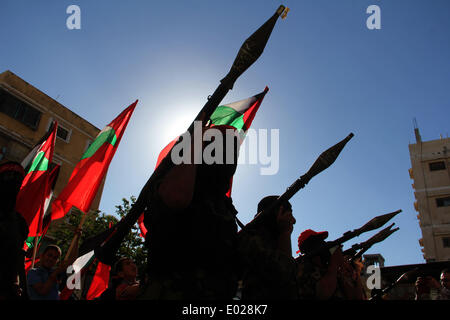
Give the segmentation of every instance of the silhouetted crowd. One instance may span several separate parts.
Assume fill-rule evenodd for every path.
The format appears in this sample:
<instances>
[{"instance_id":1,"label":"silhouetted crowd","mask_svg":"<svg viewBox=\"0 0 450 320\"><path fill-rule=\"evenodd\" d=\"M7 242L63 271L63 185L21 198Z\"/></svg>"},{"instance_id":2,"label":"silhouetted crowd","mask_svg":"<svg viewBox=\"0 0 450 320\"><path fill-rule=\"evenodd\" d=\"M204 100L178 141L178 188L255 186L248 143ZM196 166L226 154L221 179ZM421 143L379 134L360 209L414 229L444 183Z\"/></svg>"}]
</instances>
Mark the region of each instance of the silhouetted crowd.
<instances>
[{"instance_id":1,"label":"silhouetted crowd","mask_svg":"<svg viewBox=\"0 0 450 320\"><path fill-rule=\"evenodd\" d=\"M268 211L278 196L267 196L257 204L257 212L267 211L264 216L256 216L253 222L238 231L237 212L227 192L236 169L236 164L183 164L170 166L167 170L162 170L150 186L150 194L144 215L144 223L147 229L146 245L148 249L147 274L144 281L137 281L137 267L133 260L125 257L118 260L113 267L110 286L98 299L105 300L243 300L369 300L361 275L363 266L360 260L344 254L340 246L331 248L326 246L327 232L307 229L298 236L298 252L302 254L295 259L292 255L291 238L295 221L291 204L287 200ZM60 288L67 267L75 261L75 257L67 257L57 266L62 254L60 249L54 245L48 246L41 254L38 265L25 275L23 246L28 234L28 228L23 218L15 210L15 199L25 173L18 163L7 163L0 166L0 241L2 257L0 264L0 299L17 299L58 300ZM439 281L428 278L416 279L416 299L449 299L450 275L449 270L443 270ZM227 151L224 147L223 152L225 160Z\"/></svg>"}]
</instances>

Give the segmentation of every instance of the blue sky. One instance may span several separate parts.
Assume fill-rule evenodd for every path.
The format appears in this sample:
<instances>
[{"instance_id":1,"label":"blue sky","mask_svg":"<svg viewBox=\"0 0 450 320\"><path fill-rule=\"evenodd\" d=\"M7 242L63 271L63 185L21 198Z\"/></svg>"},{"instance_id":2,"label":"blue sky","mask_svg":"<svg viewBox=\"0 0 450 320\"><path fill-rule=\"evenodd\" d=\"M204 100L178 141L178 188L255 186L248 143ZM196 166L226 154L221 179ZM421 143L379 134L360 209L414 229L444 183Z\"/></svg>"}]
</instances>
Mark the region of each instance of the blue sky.
<instances>
[{"instance_id":1,"label":"blue sky","mask_svg":"<svg viewBox=\"0 0 450 320\"><path fill-rule=\"evenodd\" d=\"M232 1L191 0L187 1L81 1L45 1L1 0L0 5L0 71L10 70L101 129L137 98L139 103L109 169L100 209L111 214L124 196L137 195L152 172L159 152L172 138L185 130L228 71L242 42L283 4L291 9L286 20L279 20L261 58L240 77L223 102L233 102L261 92L267 84L270 89L252 125L256 129L280 128L280 168L277 175L261 176L258 165L240 165L235 176L232 196L241 221L248 223L256 212L257 202L266 195L282 193L298 176L306 172L320 153L352 132L356 135L349 143L333 166L314 178L292 201L296 223L292 238L295 252L298 234L305 229L328 230L332 241L346 231L359 227L374 216L399 209L404 211L393 220L400 229L383 243L373 247L368 253L382 253L388 266L424 262L418 241L421 233L413 206L414 198L408 171L411 165L407 146L414 141L412 120L416 116L423 140L438 139L440 134L447 137L450 105L450 43L448 39L450 2L443 0L410 0L384 1L376 0ZM81 30L68 30L66 9L71 3L81 7ZM370 30L366 27L367 7L374 4L381 8L381 30ZM357 238L358 243L370 237L372 233Z\"/></svg>"}]
</instances>

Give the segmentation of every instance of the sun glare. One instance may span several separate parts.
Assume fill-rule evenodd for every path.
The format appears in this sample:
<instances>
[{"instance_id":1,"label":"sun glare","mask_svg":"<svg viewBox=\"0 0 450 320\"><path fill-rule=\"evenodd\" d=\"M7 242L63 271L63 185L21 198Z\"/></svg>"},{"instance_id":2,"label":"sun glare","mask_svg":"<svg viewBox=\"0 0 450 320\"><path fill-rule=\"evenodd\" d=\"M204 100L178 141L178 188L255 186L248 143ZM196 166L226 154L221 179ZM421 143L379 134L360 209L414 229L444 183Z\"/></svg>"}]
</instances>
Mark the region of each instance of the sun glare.
<instances>
[{"instance_id":1,"label":"sun glare","mask_svg":"<svg viewBox=\"0 0 450 320\"><path fill-rule=\"evenodd\" d=\"M168 120L164 122L164 123L161 129L160 135L161 143L165 146L171 141L186 131L194 119L196 115L194 107L189 107L187 108L183 108L183 111L174 115L168 116Z\"/></svg>"}]
</instances>

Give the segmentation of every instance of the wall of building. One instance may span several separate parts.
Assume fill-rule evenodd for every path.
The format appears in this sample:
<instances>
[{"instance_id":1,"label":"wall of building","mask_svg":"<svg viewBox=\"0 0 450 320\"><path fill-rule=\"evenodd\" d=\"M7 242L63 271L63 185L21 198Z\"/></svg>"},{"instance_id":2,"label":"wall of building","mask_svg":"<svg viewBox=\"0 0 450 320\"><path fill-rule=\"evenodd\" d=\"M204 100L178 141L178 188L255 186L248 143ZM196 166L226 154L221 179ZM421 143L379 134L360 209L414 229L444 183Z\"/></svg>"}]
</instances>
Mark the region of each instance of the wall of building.
<instances>
[{"instance_id":1,"label":"wall of building","mask_svg":"<svg viewBox=\"0 0 450 320\"><path fill-rule=\"evenodd\" d=\"M416 144L410 144L409 148L412 166L410 170L410 176L414 180L413 187L416 200L414 206L418 213L419 224L422 232L422 238L419 242L423 246L424 258L428 261L439 261L450 260L450 246L444 246L444 238L450 238L450 205L439 206L437 199L442 199L450 197L450 138L437 139L439 140L425 141L418 140ZM436 170L431 170L430 165L443 162L446 167Z\"/></svg>"},{"instance_id":2,"label":"wall of building","mask_svg":"<svg viewBox=\"0 0 450 320\"><path fill-rule=\"evenodd\" d=\"M10 71L6 71L0 74L0 90L6 91L35 109L39 110L41 114L38 125L34 128L21 122L0 111L0 152L5 151L2 155L1 162L9 160L21 162L24 158L47 131L52 121L56 120L61 127L68 133L65 140L57 136L55 145L54 162L61 165L59 176L55 188L55 196L57 196L67 183L73 170L90 144L101 130L70 110L14 74ZM103 180L91 209L98 209L104 184Z\"/></svg>"}]
</instances>

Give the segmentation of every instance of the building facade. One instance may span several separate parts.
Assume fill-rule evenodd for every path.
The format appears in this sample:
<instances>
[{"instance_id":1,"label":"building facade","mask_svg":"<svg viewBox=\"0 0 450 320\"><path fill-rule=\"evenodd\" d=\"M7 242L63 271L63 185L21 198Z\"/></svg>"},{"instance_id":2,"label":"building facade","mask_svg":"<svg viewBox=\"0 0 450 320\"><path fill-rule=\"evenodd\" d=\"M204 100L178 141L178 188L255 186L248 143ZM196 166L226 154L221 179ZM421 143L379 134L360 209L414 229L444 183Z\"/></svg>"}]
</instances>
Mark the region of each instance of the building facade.
<instances>
[{"instance_id":1,"label":"building facade","mask_svg":"<svg viewBox=\"0 0 450 320\"><path fill-rule=\"evenodd\" d=\"M0 163L11 161L21 162L41 138L48 130L53 120L57 120L58 127L53 163L61 166L58 178L54 191L54 197L58 196L67 183L73 170L84 153L101 130L90 123L8 70L0 74ZM97 210L99 206L104 183L104 179L90 209Z\"/></svg>"},{"instance_id":2,"label":"building facade","mask_svg":"<svg viewBox=\"0 0 450 320\"><path fill-rule=\"evenodd\" d=\"M415 128L416 143L409 145L410 158L412 167L409 170L410 176L414 181L413 185L415 200L414 207L418 213L417 216L423 237L418 241L422 247L423 256L427 262L444 261L450 261L450 161L450 138L445 138L429 141L422 141L418 127Z\"/></svg>"}]
</instances>

